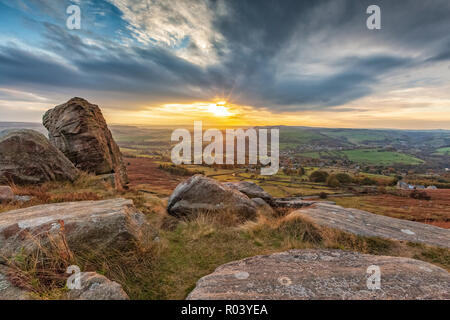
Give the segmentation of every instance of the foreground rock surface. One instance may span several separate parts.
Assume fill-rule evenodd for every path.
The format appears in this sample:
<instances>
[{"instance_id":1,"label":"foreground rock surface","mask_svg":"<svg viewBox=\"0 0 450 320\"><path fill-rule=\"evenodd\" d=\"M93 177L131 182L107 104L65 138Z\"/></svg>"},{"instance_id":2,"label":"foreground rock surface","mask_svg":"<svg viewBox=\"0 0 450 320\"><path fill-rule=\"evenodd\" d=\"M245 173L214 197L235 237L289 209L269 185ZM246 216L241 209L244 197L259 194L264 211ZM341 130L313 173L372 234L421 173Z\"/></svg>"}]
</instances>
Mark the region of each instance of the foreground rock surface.
<instances>
[{"instance_id":1,"label":"foreground rock surface","mask_svg":"<svg viewBox=\"0 0 450 320\"><path fill-rule=\"evenodd\" d=\"M29 300L30 298L29 293L22 289L16 287L12 284L8 278L10 271L6 266L0 265L0 300Z\"/></svg>"},{"instance_id":2,"label":"foreground rock surface","mask_svg":"<svg viewBox=\"0 0 450 320\"><path fill-rule=\"evenodd\" d=\"M294 215L297 214L307 217L314 222L321 225L342 230L351 233L363 236L368 236L407 241L424 243L430 245L450 248L450 230L426 224L388 217L371 213L365 211L327 204L321 203L317 203L312 206L290 213Z\"/></svg>"},{"instance_id":3,"label":"foreground rock surface","mask_svg":"<svg viewBox=\"0 0 450 320\"><path fill-rule=\"evenodd\" d=\"M129 300L128 296L122 288L120 284L110 280L103 276L94 272L84 272L80 274L80 281L81 289L74 289L69 291L67 295L67 299L72 300Z\"/></svg>"},{"instance_id":4,"label":"foreground rock surface","mask_svg":"<svg viewBox=\"0 0 450 320\"><path fill-rule=\"evenodd\" d=\"M13 190L8 186L0 186L0 203L2 202L6 202L15 200L15 196Z\"/></svg>"},{"instance_id":5,"label":"foreground rock surface","mask_svg":"<svg viewBox=\"0 0 450 320\"><path fill-rule=\"evenodd\" d=\"M36 131L23 129L24 130L9 130L0 132L0 182L7 183L11 181L18 184L25 183L39 183L57 180L68 180L72 181L76 179L79 173L72 163L56 148L49 142L45 136Z\"/></svg>"},{"instance_id":6,"label":"foreground rock surface","mask_svg":"<svg viewBox=\"0 0 450 320\"><path fill-rule=\"evenodd\" d=\"M250 198L260 198L262 199L269 204L271 204L273 200L273 197L259 186L256 184L252 182L244 181L240 181L238 182L228 182L224 183L224 185L237 190L246 195Z\"/></svg>"},{"instance_id":7,"label":"foreground rock surface","mask_svg":"<svg viewBox=\"0 0 450 320\"><path fill-rule=\"evenodd\" d=\"M88 201L43 205L1 213L0 218L0 256L5 258L10 257L24 249L26 253L36 248L37 244L49 245L49 235L57 244L62 240L61 233L64 234L70 249L74 251L89 250L126 249L132 246L137 242L143 241L148 237L154 235L145 221L145 216L135 208L131 200L120 199L98 201Z\"/></svg>"},{"instance_id":8,"label":"foreground rock surface","mask_svg":"<svg viewBox=\"0 0 450 320\"><path fill-rule=\"evenodd\" d=\"M222 184L213 179L200 175L195 175L186 180L178 185L170 197L168 203L168 213L177 217L184 217L200 213L214 213L222 211L228 211L244 219L252 219L256 217L257 213L256 205L244 194L236 190Z\"/></svg>"},{"instance_id":9,"label":"foreground rock surface","mask_svg":"<svg viewBox=\"0 0 450 320\"><path fill-rule=\"evenodd\" d=\"M188 300L216 300L245 299L254 300L269 299L273 300L344 299L370 300L393 299L450 299L450 274L443 269L428 263L413 259L370 255L338 250L293 250L291 251L264 256L258 256L226 264L217 268L215 272L199 280L196 287L188 296ZM381 273L381 289L375 290L368 289L367 284L368 275L367 268L372 265L379 266Z\"/></svg>"},{"instance_id":10,"label":"foreground rock surface","mask_svg":"<svg viewBox=\"0 0 450 320\"><path fill-rule=\"evenodd\" d=\"M123 162L120 150L113 138L99 107L90 103L82 98L73 98L66 103L58 106L46 112L43 118L43 124L48 130L51 143L64 153L75 165L79 169L97 174L102 174L117 173L121 180L122 184L128 183L128 179L125 166Z\"/></svg>"}]
</instances>

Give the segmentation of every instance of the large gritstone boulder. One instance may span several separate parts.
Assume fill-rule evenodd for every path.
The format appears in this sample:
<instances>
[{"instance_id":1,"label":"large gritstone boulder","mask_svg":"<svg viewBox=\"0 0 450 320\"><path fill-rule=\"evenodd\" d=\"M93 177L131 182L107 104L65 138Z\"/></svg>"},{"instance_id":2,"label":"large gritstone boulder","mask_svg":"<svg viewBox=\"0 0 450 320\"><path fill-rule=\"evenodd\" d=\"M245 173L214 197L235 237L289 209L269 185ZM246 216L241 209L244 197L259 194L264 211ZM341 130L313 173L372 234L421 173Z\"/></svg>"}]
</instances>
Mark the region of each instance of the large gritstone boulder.
<instances>
[{"instance_id":1,"label":"large gritstone boulder","mask_svg":"<svg viewBox=\"0 0 450 320\"><path fill-rule=\"evenodd\" d=\"M43 124L48 129L50 141L54 145L60 150L74 163L76 167L84 171L94 173L99 175L104 174L116 173L122 185L128 183L128 178L120 150L113 138L99 107L90 103L82 98L73 98L66 103L58 106L46 112L43 118Z\"/></svg>"},{"instance_id":2,"label":"large gritstone boulder","mask_svg":"<svg viewBox=\"0 0 450 320\"><path fill-rule=\"evenodd\" d=\"M58 244L63 235L71 251L78 252L103 250L125 250L132 247L136 244L156 236L145 220L145 216L134 207L132 200L119 199L111 200L74 202L43 205L5 212L0 214L0 257L8 258L18 253L31 252L39 245L45 246Z\"/></svg>"},{"instance_id":3,"label":"large gritstone boulder","mask_svg":"<svg viewBox=\"0 0 450 320\"><path fill-rule=\"evenodd\" d=\"M261 187L256 184L252 182L246 181L240 181L238 182L228 182L224 183L224 185L237 190L246 195L250 198L260 198L262 199L269 204L271 204L273 200L272 196L268 193L264 191Z\"/></svg>"},{"instance_id":4,"label":"large gritstone boulder","mask_svg":"<svg viewBox=\"0 0 450 320\"><path fill-rule=\"evenodd\" d=\"M263 256L257 256L226 264L219 267L211 274L204 277L199 280L196 287L187 298L191 300L294 300L351 299L359 300L424 299L450 299L450 274L445 270L429 263L413 259L384 256L378 256L338 250L293 250L286 252Z\"/></svg>"},{"instance_id":5,"label":"large gritstone boulder","mask_svg":"<svg viewBox=\"0 0 450 320\"><path fill-rule=\"evenodd\" d=\"M223 212L235 215L243 220L256 218L257 212L257 207L247 196L236 190L226 186L210 178L200 175L196 175L186 180L178 185L170 197L168 203L168 210L169 214L178 217L186 217L200 213L211 213L213 214Z\"/></svg>"},{"instance_id":6,"label":"large gritstone boulder","mask_svg":"<svg viewBox=\"0 0 450 320\"><path fill-rule=\"evenodd\" d=\"M0 132L0 182L7 183L12 182L20 184L25 183L39 183L57 180L68 180L73 181L78 177L79 173L72 163L65 157L63 153L53 146L44 135L35 131L23 129L25 130L8 130Z\"/></svg>"}]
</instances>

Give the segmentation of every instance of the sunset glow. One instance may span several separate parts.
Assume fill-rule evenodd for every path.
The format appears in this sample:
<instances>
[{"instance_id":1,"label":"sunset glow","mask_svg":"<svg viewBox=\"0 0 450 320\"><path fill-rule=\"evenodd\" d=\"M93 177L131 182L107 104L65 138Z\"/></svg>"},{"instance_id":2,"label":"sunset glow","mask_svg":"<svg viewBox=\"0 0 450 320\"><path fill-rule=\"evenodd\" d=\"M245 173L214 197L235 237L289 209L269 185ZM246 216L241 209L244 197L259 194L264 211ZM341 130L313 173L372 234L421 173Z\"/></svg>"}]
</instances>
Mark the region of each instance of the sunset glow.
<instances>
[{"instance_id":1,"label":"sunset glow","mask_svg":"<svg viewBox=\"0 0 450 320\"><path fill-rule=\"evenodd\" d=\"M220 117L227 117L233 115L233 114L229 112L228 108L225 106L226 102L220 102L220 103L208 105L208 111L214 114L215 116Z\"/></svg>"},{"instance_id":2,"label":"sunset glow","mask_svg":"<svg viewBox=\"0 0 450 320\"><path fill-rule=\"evenodd\" d=\"M300 1L282 5L277 2L242 5L241 1L219 1L220 5L210 6L209 0L193 1L151 1L152 10L132 0L106 0L82 1L82 28L73 30L66 27L66 7L76 1L67 0L38 2L29 0L17 1L0 0L0 83L0 120L40 122L44 111L75 96L83 97L101 106L107 120L113 123L146 125L171 124L188 124L198 120L220 125L285 125L364 128L431 129L450 129L450 61L448 51L448 0L436 0L439 5L414 7L417 14L405 15L398 5L384 3L383 27L379 30L368 30L365 21L367 5L360 1L352 2L353 10L336 10L336 1L325 0L319 7ZM274 18L270 22L262 25L254 20L255 16ZM324 18L331 12L336 15L333 19ZM425 17L419 22L415 16Z\"/></svg>"}]
</instances>

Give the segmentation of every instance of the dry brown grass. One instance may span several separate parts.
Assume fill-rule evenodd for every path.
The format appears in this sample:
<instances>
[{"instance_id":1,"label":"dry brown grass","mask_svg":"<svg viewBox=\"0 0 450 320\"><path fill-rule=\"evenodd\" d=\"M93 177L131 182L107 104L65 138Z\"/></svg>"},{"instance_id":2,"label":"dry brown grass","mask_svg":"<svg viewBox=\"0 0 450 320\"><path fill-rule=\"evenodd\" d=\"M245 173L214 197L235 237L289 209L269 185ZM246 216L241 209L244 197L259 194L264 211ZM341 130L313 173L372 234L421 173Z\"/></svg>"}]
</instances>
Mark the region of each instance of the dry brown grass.
<instances>
[{"instance_id":1,"label":"dry brown grass","mask_svg":"<svg viewBox=\"0 0 450 320\"><path fill-rule=\"evenodd\" d=\"M122 251L112 249L97 251L87 249L81 252L73 252L67 243L64 228L64 223L60 221L61 228L57 235L48 234L38 237L32 237L36 248L32 251L22 252L8 259L4 259L10 271L8 277L12 284L20 288L30 291L33 298L38 299L64 299L64 294L67 290L66 285L67 280L70 275L66 273L67 268L72 265L78 266L81 271L92 271L105 275L110 279L121 284L126 291L133 296L141 295L144 288L145 278L151 274L158 256L163 247L163 243L148 240L131 246L129 250Z\"/></svg>"},{"instance_id":2,"label":"dry brown grass","mask_svg":"<svg viewBox=\"0 0 450 320\"><path fill-rule=\"evenodd\" d=\"M392 217L435 225L444 228L450 228L450 190L427 190L427 193L431 196L431 200L426 200L414 199L409 197L410 192L405 192L395 191L399 194L386 194L370 195L358 197L350 197L334 198L331 200L344 207L354 208Z\"/></svg>"},{"instance_id":3,"label":"dry brown grass","mask_svg":"<svg viewBox=\"0 0 450 320\"><path fill-rule=\"evenodd\" d=\"M167 202L148 191L141 193L142 186L125 190L119 190L89 175L85 175L73 183L48 183L41 186L13 186L15 192L22 195L27 194L33 196L33 200L24 204L11 203L1 207L0 212L43 203L67 201L96 200L120 197L132 199L139 210L144 213L152 226L160 231L160 242L149 241L124 252L113 251L103 252L86 251L73 253L63 240L63 235L55 236L49 247L42 247L30 256L19 254L9 264L14 268L10 278L16 284L33 291L36 297L43 299L57 299L63 295L66 278L70 275L64 273L68 265L78 265L82 271L95 271L121 284L132 299L184 299L193 288L198 279L212 272L219 266L228 262L256 255L274 253L291 249L314 248L333 248L366 253L408 257L424 260L438 265L450 270L450 250L376 238L367 238L316 225L306 217L292 213L293 209L277 210L274 215L259 215L257 219L249 220L229 211L196 213L189 219L179 219L169 216L166 211Z\"/></svg>"},{"instance_id":4,"label":"dry brown grass","mask_svg":"<svg viewBox=\"0 0 450 320\"><path fill-rule=\"evenodd\" d=\"M173 226L167 230L160 230L160 242L147 241L127 251L111 251L106 252L88 251L73 253L64 241L64 235L60 234L53 239L49 248L40 247L38 251L31 256L18 255L10 265L15 269L11 277L15 284L34 292L36 297L43 299L57 299L63 297L66 278L65 270L70 264L78 265L82 271L95 271L121 284L132 299L184 299L193 288L198 279L210 273L219 266L228 262L262 254L269 254L293 249L316 248L332 248L366 253L408 257L424 260L438 265L450 270L450 255L449 250L375 238L367 238L316 225L306 217L296 213L281 217L260 215L256 220L251 220L241 223L223 213L198 214L194 218L174 221L166 212L147 212L147 218L161 223L168 219L172 220ZM155 201L138 194L142 206L148 201Z\"/></svg>"},{"instance_id":5,"label":"dry brown grass","mask_svg":"<svg viewBox=\"0 0 450 320\"><path fill-rule=\"evenodd\" d=\"M105 182L100 181L94 176L86 174L82 174L75 182L60 182L56 181L52 182L48 182L41 185L17 185L10 182L10 186L16 195L27 196L31 196L32 197L30 201L24 202L14 201L0 206L0 212L2 212L39 205L52 203L67 202L94 200L98 200L115 197L119 192Z\"/></svg>"},{"instance_id":6,"label":"dry brown grass","mask_svg":"<svg viewBox=\"0 0 450 320\"><path fill-rule=\"evenodd\" d=\"M11 272L9 276L12 283L18 287L25 289L33 293L35 297L43 299L50 298L56 298L61 295L67 279L69 275L66 272L67 268L74 263L75 259L73 254L68 245L65 237L64 222L60 220L60 230L57 235L46 234L45 245L43 243L43 238L34 236L28 235L34 242L35 246L34 250L30 252L22 252L17 254L11 258L6 260Z\"/></svg>"}]
</instances>

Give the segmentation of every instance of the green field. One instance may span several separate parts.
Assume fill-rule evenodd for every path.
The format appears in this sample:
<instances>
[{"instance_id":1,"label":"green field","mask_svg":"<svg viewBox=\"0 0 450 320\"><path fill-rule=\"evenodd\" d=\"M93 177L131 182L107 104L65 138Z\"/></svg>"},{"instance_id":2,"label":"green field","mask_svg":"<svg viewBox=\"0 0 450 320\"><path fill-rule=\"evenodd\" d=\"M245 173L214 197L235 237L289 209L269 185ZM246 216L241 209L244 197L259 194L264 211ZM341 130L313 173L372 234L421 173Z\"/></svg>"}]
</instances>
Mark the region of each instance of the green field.
<instances>
[{"instance_id":1,"label":"green field","mask_svg":"<svg viewBox=\"0 0 450 320\"><path fill-rule=\"evenodd\" d=\"M414 165L423 163L423 161L419 159L409 155L401 153L389 151L381 151L373 149L358 149L356 150L352 150L342 151L351 161L360 163L376 165L386 165L397 164Z\"/></svg>"},{"instance_id":2,"label":"green field","mask_svg":"<svg viewBox=\"0 0 450 320\"><path fill-rule=\"evenodd\" d=\"M437 149L436 152L437 153L441 155L450 155L450 147L445 147L443 148Z\"/></svg>"},{"instance_id":3,"label":"green field","mask_svg":"<svg viewBox=\"0 0 450 320\"><path fill-rule=\"evenodd\" d=\"M341 130L337 130L335 131L331 130L320 132L323 134L330 137L338 139L344 139L351 143L356 145L360 145L369 142L378 142L387 140L389 138L389 134L385 132L381 131L373 130L347 130L343 129Z\"/></svg>"},{"instance_id":4,"label":"green field","mask_svg":"<svg viewBox=\"0 0 450 320\"><path fill-rule=\"evenodd\" d=\"M356 163L362 164L375 165L383 165L381 166L397 164L414 165L423 163L423 160L421 160L412 156L402 153L390 151L384 151L377 149L355 149L353 150L335 151L313 152L306 152L297 155L301 156L308 157L316 159L325 158L333 158L346 159Z\"/></svg>"},{"instance_id":5,"label":"green field","mask_svg":"<svg viewBox=\"0 0 450 320\"><path fill-rule=\"evenodd\" d=\"M282 127L280 131L280 150L293 149L300 145L308 144L314 141L319 141L325 138L318 132L313 132L305 129L299 128L295 128Z\"/></svg>"},{"instance_id":6,"label":"green field","mask_svg":"<svg viewBox=\"0 0 450 320\"><path fill-rule=\"evenodd\" d=\"M382 149L387 141L401 143L408 142L420 149L418 145L427 141L439 141L441 146L448 145L446 132L416 132L388 130L344 129L332 129L297 127L280 127L280 151L297 150L295 156L326 160L347 160L362 165L390 166L395 164L402 165L419 165L430 159L424 154L421 159L399 151L395 146L388 150ZM137 156L149 156L158 155L170 158L170 151L175 142L170 142L171 128L157 127L150 128L126 126L112 126L113 135L124 153ZM437 147L434 156L445 156L450 154L450 147ZM333 151L310 151L300 152L299 147L305 148L305 150L313 150L318 147L333 149L338 149Z\"/></svg>"}]
</instances>

